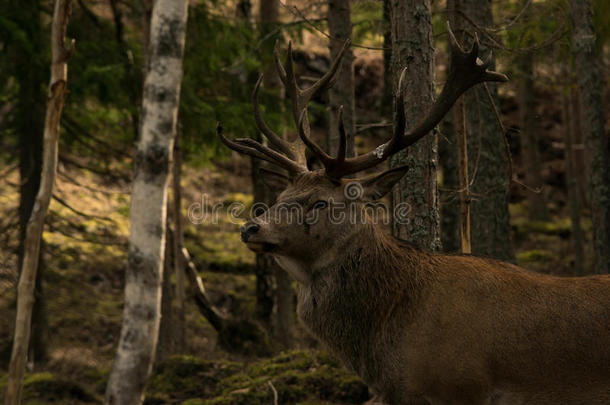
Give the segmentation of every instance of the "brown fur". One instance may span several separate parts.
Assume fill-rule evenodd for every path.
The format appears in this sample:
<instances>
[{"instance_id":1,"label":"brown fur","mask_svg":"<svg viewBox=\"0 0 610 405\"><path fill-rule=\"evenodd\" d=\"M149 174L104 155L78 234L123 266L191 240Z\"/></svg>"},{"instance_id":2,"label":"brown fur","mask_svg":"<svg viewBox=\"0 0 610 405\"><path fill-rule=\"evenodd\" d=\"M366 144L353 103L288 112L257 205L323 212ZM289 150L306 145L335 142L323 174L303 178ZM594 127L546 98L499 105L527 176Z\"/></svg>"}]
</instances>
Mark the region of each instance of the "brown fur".
<instances>
[{"instance_id":1,"label":"brown fur","mask_svg":"<svg viewBox=\"0 0 610 405\"><path fill-rule=\"evenodd\" d=\"M282 266L299 280L298 307L299 316L307 327L390 404L430 403L435 404L485 404L492 403L503 404L610 404L610 276L563 278L533 273L513 265L495 260L463 255L430 254L391 237L374 224L334 224L322 221L309 227L306 234L300 224L272 223L269 219L274 213L274 206L264 216L254 220L262 226L254 241L272 241L276 247L273 252ZM280 196L280 201L298 198L308 208L315 199L341 198L342 188L311 174L308 179L301 179Z\"/></svg>"}]
</instances>

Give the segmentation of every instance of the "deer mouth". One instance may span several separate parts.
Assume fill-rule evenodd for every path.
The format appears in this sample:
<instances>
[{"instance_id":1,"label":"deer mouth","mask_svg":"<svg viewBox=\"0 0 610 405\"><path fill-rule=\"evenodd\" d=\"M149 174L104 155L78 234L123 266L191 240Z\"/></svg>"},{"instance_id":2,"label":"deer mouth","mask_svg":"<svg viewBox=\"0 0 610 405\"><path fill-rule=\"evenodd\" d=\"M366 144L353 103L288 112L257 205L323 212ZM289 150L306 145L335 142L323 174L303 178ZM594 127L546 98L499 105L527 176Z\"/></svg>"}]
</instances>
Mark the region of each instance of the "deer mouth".
<instances>
[{"instance_id":1,"label":"deer mouth","mask_svg":"<svg viewBox=\"0 0 610 405\"><path fill-rule=\"evenodd\" d=\"M278 245L273 243L265 242L246 242L246 246L251 250L256 253L269 253L273 251L277 248Z\"/></svg>"}]
</instances>

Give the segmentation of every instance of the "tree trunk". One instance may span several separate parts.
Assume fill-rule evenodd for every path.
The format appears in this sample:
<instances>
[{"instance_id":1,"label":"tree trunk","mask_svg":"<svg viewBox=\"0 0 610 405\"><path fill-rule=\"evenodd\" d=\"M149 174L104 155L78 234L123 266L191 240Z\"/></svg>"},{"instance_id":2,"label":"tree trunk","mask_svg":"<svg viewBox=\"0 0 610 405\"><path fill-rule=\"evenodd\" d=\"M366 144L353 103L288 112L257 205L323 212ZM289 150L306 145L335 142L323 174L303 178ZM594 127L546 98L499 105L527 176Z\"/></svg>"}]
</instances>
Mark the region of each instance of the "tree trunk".
<instances>
[{"instance_id":1,"label":"tree trunk","mask_svg":"<svg viewBox=\"0 0 610 405\"><path fill-rule=\"evenodd\" d=\"M329 91L329 129L327 139L327 150L333 157L337 152L339 140L339 131L338 114L339 108L343 105L343 117L347 140L347 156L352 158L355 154L354 146L355 124L355 92L353 63L355 59L351 48L345 52L341 66L337 74L337 80L335 84ZM334 60L341 50L346 40L351 39L352 31L350 0L329 0L327 17L330 36L329 45L331 60Z\"/></svg>"},{"instance_id":2,"label":"tree trunk","mask_svg":"<svg viewBox=\"0 0 610 405\"><path fill-rule=\"evenodd\" d=\"M186 344L185 303L185 279L182 249L184 244L183 239L183 228L182 223L183 219L181 207L182 202L181 181L182 155L181 146L181 132L178 130L176 134L174 149L174 156L172 168L173 172L173 211L174 233L172 238L173 246L174 271L176 283L175 288L175 297L176 307L174 327L174 337L176 349L181 353L184 352Z\"/></svg>"},{"instance_id":3,"label":"tree trunk","mask_svg":"<svg viewBox=\"0 0 610 405\"><path fill-rule=\"evenodd\" d=\"M459 201L457 195L459 188L457 165L456 134L454 121L455 119L455 113L451 110L445 117L442 122L439 140L439 159L442 170L442 187L440 193L441 199L440 203L441 237L442 246L444 252L459 252L460 248L459 231Z\"/></svg>"},{"instance_id":4,"label":"tree trunk","mask_svg":"<svg viewBox=\"0 0 610 405\"><path fill-rule=\"evenodd\" d=\"M383 65L384 69L383 80L383 89L380 112L383 120L391 121L393 112L392 108L393 100L393 94L392 61L392 45L391 8L391 0L383 0L383 24L384 29L383 46Z\"/></svg>"},{"instance_id":5,"label":"tree trunk","mask_svg":"<svg viewBox=\"0 0 610 405\"><path fill-rule=\"evenodd\" d=\"M573 23L572 42L574 60L580 99L581 121L583 125L583 131L586 135L588 148L591 155L591 170L590 179L594 253L594 271L599 274L606 274L610 272L610 154L608 137L605 131L604 102L602 94L605 85L601 72L596 47L596 33L593 25L592 10L589 0L570 0L572 23Z\"/></svg>"},{"instance_id":6,"label":"tree trunk","mask_svg":"<svg viewBox=\"0 0 610 405\"><path fill-rule=\"evenodd\" d=\"M459 225L460 249L461 253L467 254L471 254L470 209L470 203L471 199L470 190L470 176L468 168L469 164L468 147L468 137L466 115L466 94L463 94L456 102L453 108L455 119L455 128L457 155L458 182L459 210ZM465 11L462 0L448 0L447 4L448 12L456 37L459 43L464 44L467 36L465 30L465 22L460 13ZM453 63L450 59L449 63Z\"/></svg>"},{"instance_id":7,"label":"tree trunk","mask_svg":"<svg viewBox=\"0 0 610 405\"><path fill-rule=\"evenodd\" d=\"M584 275L583 267L584 263L583 238L583 234L581 226L581 219L580 215L581 207L578 185L578 175L576 171L576 162L574 150L573 133L573 128L570 123L572 118L572 110L570 100L570 93L568 92L563 94L562 98L563 104L563 110L562 121L564 132L565 153L564 157L566 170L565 171L566 186L568 198L568 204L570 212L571 226L571 239L574 256L574 260L573 275L579 276ZM566 74L565 77L570 77Z\"/></svg>"},{"instance_id":8,"label":"tree trunk","mask_svg":"<svg viewBox=\"0 0 610 405\"><path fill-rule=\"evenodd\" d=\"M157 344L160 315L161 287L163 267L167 203L167 186L177 121L188 5L187 1L156 0L152 12L149 49L149 66L144 85L142 124L135 160L134 183L131 202L130 215L131 226L126 274L123 321L118 348L106 391L105 403L115 405L133 405L142 403L145 382L151 370Z\"/></svg>"},{"instance_id":9,"label":"tree trunk","mask_svg":"<svg viewBox=\"0 0 610 405\"><path fill-rule=\"evenodd\" d=\"M466 254L472 253L471 248L471 237L470 204L471 199L470 190L468 151L467 145L468 141L466 117L465 94L456 101L454 106L456 135L458 177L459 211L460 239L461 253ZM457 40L463 43L463 35L462 38Z\"/></svg>"},{"instance_id":10,"label":"tree trunk","mask_svg":"<svg viewBox=\"0 0 610 405\"><path fill-rule=\"evenodd\" d=\"M472 197L470 205L472 253L514 262L514 252L512 248L510 220L508 205L510 196L508 171L509 165L505 147L504 134L485 88L487 86L494 104L499 109L498 91L495 83L489 82L484 85L475 86L467 91L465 95L468 142L469 177L472 184L470 190ZM491 1L462 0L463 11L480 27L494 27L491 7ZM490 69L495 70L495 60L491 51L486 45L487 41L483 40L478 51L485 61L491 61ZM470 47L472 43L472 34L465 39L465 47ZM485 38L484 33L478 32L479 38ZM476 29L465 23L471 32Z\"/></svg>"},{"instance_id":11,"label":"tree trunk","mask_svg":"<svg viewBox=\"0 0 610 405\"><path fill-rule=\"evenodd\" d=\"M156 350L156 361L161 361L174 353L175 344L175 326L173 308L173 295L171 279L172 258L173 236L170 232L169 225L166 229L166 236L164 248L164 266L162 278L161 317L159 331L159 338ZM170 211L170 207L168 207L168 212Z\"/></svg>"},{"instance_id":12,"label":"tree trunk","mask_svg":"<svg viewBox=\"0 0 610 405\"><path fill-rule=\"evenodd\" d=\"M583 209L591 209L591 197L589 193L590 189L590 180L589 176L590 170L590 161L588 151L586 147L586 141L584 138L581 122L580 102L577 87L573 86L570 96L571 114L570 124L573 137L575 161L575 169L578 176L578 192L580 201Z\"/></svg>"},{"instance_id":13,"label":"tree trunk","mask_svg":"<svg viewBox=\"0 0 610 405\"><path fill-rule=\"evenodd\" d=\"M58 144L60 119L67 91L67 61L70 56L72 49L66 48L64 39L71 8L71 0L56 0L53 16L51 39L52 60L51 65L51 76L49 84L47 109L45 117L43 143L43 162L40 187L26 230L21 272L18 285L17 306L14 336L9 372L5 395L5 405L17 405L20 401L21 389L31 331L32 310L35 298L34 294L40 251L40 246L45 217L52 197L57 167Z\"/></svg>"},{"instance_id":14,"label":"tree trunk","mask_svg":"<svg viewBox=\"0 0 610 405\"><path fill-rule=\"evenodd\" d=\"M528 52L520 57L519 64L521 77L519 80L519 107L521 134L521 155L525 172L525 182L527 186L533 189L539 189L538 191L528 190L527 194L528 210L529 219L533 221L543 221L549 219L544 193L541 188L543 184L541 163L538 143L536 110L534 85L533 52Z\"/></svg>"},{"instance_id":15,"label":"tree trunk","mask_svg":"<svg viewBox=\"0 0 610 405\"><path fill-rule=\"evenodd\" d=\"M283 348L290 348L294 342L295 317L294 292L291 285L292 281L289 275L279 267L269 255L257 254L257 294L258 312L262 315L260 319L273 328L275 337ZM260 36L265 37L277 29L279 18L279 0L261 0L260 5ZM268 67L265 72L263 82L266 93L271 93L275 102L283 97L281 82L270 59L265 63ZM278 196L275 192L267 188L260 178L258 171L261 162L256 160L256 165L253 169L253 176L256 201L261 201L268 205L273 204ZM274 41L266 41L265 55L272 55Z\"/></svg>"},{"instance_id":16,"label":"tree trunk","mask_svg":"<svg viewBox=\"0 0 610 405\"><path fill-rule=\"evenodd\" d=\"M432 42L432 32L430 0L421 1L409 0L402 1L392 0L391 7L394 89L396 95L398 80L402 69L407 66L406 81L403 92L408 95L404 106L394 106L406 109L406 128L413 127L428 112L434 97L434 50ZM429 134L421 139L407 150L400 152L391 159L392 167L408 164L410 169L407 174L393 190L393 203L395 207L399 204L406 203L409 208L407 221L394 221L393 232L396 237L410 241L427 250L434 251L440 249L440 231L438 209L437 180L437 144L435 135Z\"/></svg>"},{"instance_id":17,"label":"tree trunk","mask_svg":"<svg viewBox=\"0 0 610 405\"><path fill-rule=\"evenodd\" d=\"M125 39L123 19L121 10L117 0L110 0L110 4L112 12L115 28L115 38L123 58L123 76L121 82L128 95L131 107L129 113L131 117L133 131L135 140L138 135L140 118L138 108L140 97L139 91L141 83L138 83L135 67L133 61L133 56Z\"/></svg>"},{"instance_id":18,"label":"tree trunk","mask_svg":"<svg viewBox=\"0 0 610 405\"><path fill-rule=\"evenodd\" d=\"M40 19L40 6L38 1L28 1L23 4L20 14L20 28L27 32L27 39L31 46L27 49L18 45L20 49L17 53L18 59L14 61L14 71L19 84L19 96L17 102L17 121L19 156L20 187L19 218L18 270L22 268L26 230L40 185L40 179L42 168L42 155L43 143L45 95L43 91L46 67L42 65L42 58L32 54L46 48L43 42L43 34ZM29 362L34 363L44 362L47 357L47 337L48 333L47 316L42 284L43 278L44 264L42 260L44 242L41 238L41 244L35 288L35 299L32 318L32 327Z\"/></svg>"}]
</instances>

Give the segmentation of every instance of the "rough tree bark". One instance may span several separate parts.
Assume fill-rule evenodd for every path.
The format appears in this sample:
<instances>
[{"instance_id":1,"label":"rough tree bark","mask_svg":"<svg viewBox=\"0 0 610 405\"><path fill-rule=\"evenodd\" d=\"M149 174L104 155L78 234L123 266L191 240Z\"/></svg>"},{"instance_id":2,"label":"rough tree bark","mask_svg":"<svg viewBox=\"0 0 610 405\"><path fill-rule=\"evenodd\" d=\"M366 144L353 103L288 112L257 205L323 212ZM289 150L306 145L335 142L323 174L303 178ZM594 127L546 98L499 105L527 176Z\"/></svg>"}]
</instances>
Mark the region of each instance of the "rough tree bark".
<instances>
[{"instance_id":1,"label":"rough tree bark","mask_svg":"<svg viewBox=\"0 0 610 405\"><path fill-rule=\"evenodd\" d=\"M182 203L181 180L182 159L181 140L181 132L178 130L175 137L173 161L172 169L173 177L172 185L173 189L173 212L174 232L172 240L173 244L173 252L175 280L175 300L176 306L174 328L174 338L176 349L183 353L186 345L185 303L185 279L183 257L181 253L184 245L183 236L183 228L182 224L183 218L181 207Z\"/></svg>"},{"instance_id":2,"label":"rough tree bark","mask_svg":"<svg viewBox=\"0 0 610 405\"><path fill-rule=\"evenodd\" d=\"M41 182L26 230L22 267L18 285L17 309L12 351L5 397L5 405L17 405L20 401L21 389L30 337L32 312L35 298L34 291L40 251L40 245L46 214L52 197L57 167L58 145L61 115L67 91L67 63L73 48L74 40L69 48L65 46L65 34L71 10L71 0L56 0L54 9L51 36L52 61L51 66L51 76L49 84L47 108L45 117L43 141L43 160Z\"/></svg>"},{"instance_id":3,"label":"rough tree bark","mask_svg":"<svg viewBox=\"0 0 610 405\"><path fill-rule=\"evenodd\" d=\"M573 127L570 123L572 119L572 107L570 101L570 91L565 88L562 97L562 121L564 132L565 153L564 158L566 170L565 175L571 223L571 241L574 254L574 260L573 275L579 276L584 275L583 267L584 263L583 238L583 234L581 224L581 218L580 214L582 206L578 186L578 180L579 176L576 170L576 160L574 150L574 140ZM566 73L565 77L570 77Z\"/></svg>"},{"instance_id":4,"label":"rough tree bark","mask_svg":"<svg viewBox=\"0 0 610 405\"><path fill-rule=\"evenodd\" d=\"M514 262L514 252L512 248L510 220L508 205L510 196L508 171L509 163L505 148L504 134L496 116L493 106L490 102L485 86L489 89L494 104L499 109L498 89L496 83L486 83L469 89L465 96L467 108L466 115L468 138L468 155L472 197L470 205L472 253ZM491 1L463 0L462 5L464 11L477 26L485 28L494 26L491 5ZM495 69L495 59L482 32L477 33L481 41L479 51L485 61L491 60L490 69ZM465 21L468 31L476 33L476 28ZM472 43L472 35L468 35L465 44L468 48Z\"/></svg>"},{"instance_id":5,"label":"rough tree bark","mask_svg":"<svg viewBox=\"0 0 610 405\"><path fill-rule=\"evenodd\" d=\"M467 254L471 254L471 227L470 206L471 200L470 185L468 138L468 126L466 116L467 112L466 103L466 93L458 98L453 108L455 120L455 133L456 137L458 181L459 211L459 223L460 249L461 253ZM464 44L466 37L466 24L460 13L465 12L463 0L448 0L447 5L450 18L456 37L460 43ZM453 63L450 59L449 63Z\"/></svg>"},{"instance_id":6,"label":"rough tree bark","mask_svg":"<svg viewBox=\"0 0 610 405\"><path fill-rule=\"evenodd\" d=\"M131 226L126 274L123 321L117 352L106 390L105 403L115 405L133 405L142 403L144 386L151 369L157 343L160 315L161 284L163 268L167 202L167 185L177 120L188 5L187 1L156 0L152 12L148 62L149 66L144 84L141 131L137 147L133 188L130 213Z\"/></svg>"},{"instance_id":7,"label":"rough tree bark","mask_svg":"<svg viewBox=\"0 0 610 405\"><path fill-rule=\"evenodd\" d=\"M413 0L392 0L390 5L391 9L391 21L393 57L393 74L395 95L401 70L408 65L404 91L407 95L405 105L394 108L406 108L406 128L413 127L428 111L434 99L434 50L432 42L432 31L430 0L419 1ZM395 236L412 242L425 249L434 251L440 249L440 231L438 209L437 180L437 144L435 135L431 134L424 137L406 151L401 152L391 159L392 167L406 164L410 168L407 174L393 190L393 204L405 203L409 204L408 223L393 222L393 232Z\"/></svg>"},{"instance_id":8,"label":"rough tree bark","mask_svg":"<svg viewBox=\"0 0 610 405\"><path fill-rule=\"evenodd\" d=\"M535 189L540 188L543 184L541 162L538 144L534 78L533 61L534 56L532 52L527 52L519 58L520 77L518 85L519 101L519 109L521 133L521 153L525 174L525 183L530 187ZM538 191L540 192L527 191L528 213L529 218L533 221L548 220L549 217L543 190Z\"/></svg>"},{"instance_id":9,"label":"rough tree bark","mask_svg":"<svg viewBox=\"0 0 610 405\"><path fill-rule=\"evenodd\" d=\"M257 277L261 279L257 284L257 302L261 302L260 313L267 315L267 322L271 323L276 338L282 347L287 348L291 347L294 342L295 316L294 293L290 276L276 264L269 255L257 254ZM260 29L261 37L265 38L277 30L279 19L279 0L261 0L259 12L260 18ZM283 98L282 84L269 57L264 63L268 67L264 73L263 83L266 93L271 93L270 101L279 106L278 100ZM257 198L268 205L274 204L277 194L262 183L258 171L261 162L257 160L257 166L253 168L253 173ZM274 41L270 37L264 44L264 56L272 55ZM272 283L275 280L275 288L269 288L268 283Z\"/></svg>"},{"instance_id":10,"label":"rough tree bark","mask_svg":"<svg viewBox=\"0 0 610 405\"><path fill-rule=\"evenodd\" d=\"M454 125L455 114L451 110L442 121L441 126L439 140L439 160L442 172L442 188L440 188L440 199L441 241L444 252L457 252L460 250L459 227L459 203L456 192L459 188L457 169L457 158L455 124Z\"/></svg>"},{"instance_id":11,"label":"rough tree bark","mask_svg":"<svg viewBox=\"0 0 610 405\"><path fill-rule=\"evenodd\" d=\"M337 74L337 80L335 84L329 91L329 129L327 139L327 150L333 157L336 153L339 141L338 110L343 105L343 117L347 138L347 157L355 156L354 142L355 128L355 94L353 62L355 57L351 48L345 52L341 66ZM352 31L350 0L329 0L327 17L330 37L329 45L331 60L335 59L347 39L351 39Z\"/></svg>"},{"instance_id":12,"label":"rough tree bark","mask_svg":"<svg viewBox=\"0 0 610 405\"><path fill-rule=\"evenodd\" d=\"M602 92L605 86L601 71L595 44L596 40L596 35L593 23L592 10L589 0L570 0L572 22L573 26L572 35L572 47L580 100L581 120L591 158L590 186L591 190L591 207L593 227L594 259L594 272L601 274L610 273L610 153L608 136L605 131L604 103Z\"/></svg>"}]
</instances>

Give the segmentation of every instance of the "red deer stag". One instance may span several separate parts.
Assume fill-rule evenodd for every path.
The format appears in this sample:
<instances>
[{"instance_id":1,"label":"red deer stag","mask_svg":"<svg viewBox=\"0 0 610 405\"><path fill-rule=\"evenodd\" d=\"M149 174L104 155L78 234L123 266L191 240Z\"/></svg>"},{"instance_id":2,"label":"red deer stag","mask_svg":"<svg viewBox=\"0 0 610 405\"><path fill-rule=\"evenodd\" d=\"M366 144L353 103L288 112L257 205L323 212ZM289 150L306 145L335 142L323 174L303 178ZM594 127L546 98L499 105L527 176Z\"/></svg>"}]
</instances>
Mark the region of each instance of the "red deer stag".
<instances>
[{"instance_id":1,"label":"red deer stag","mask_svg":"<svg viewBox=\"0 0 610 405\"><path fill-rule=\"evenodd\" d=\"M242 239L252 251L271 253L282 268L298 281L298 314L307 327L389 404L431 403L444 404L610 404L610 275L564 278L534 273L505 262L472 256L429 253L389 236L368 214L357 220L345 220L354 209L365 210L366 203L381 198L407 172L404 166L358 180L345 177L377 165L432 131L462 93L479 82L508 80L504 75L488 70L478 57L478 43L465 53L450 32L452 63L444 88L427 116L414 128L406 132L401 79L397 101L397 119L391 140L371 152L352 158L345 157L345 130L340 126L341 144L336 158L331 157L311 139L306 109L310 99L332 85L343 51L325 76L306 90L296 84L290 45L284 66L275 52L277 69L292 103L292 111L303 143L284 141L263 122L257 102L260 79L252 95L257 126L269 141L269 147L247 138L226 139L219 124L218 136L229 148L270 162L288 171L289 177L266 169L263 174L269 183L285 187L274 206L242 226ZM305 145L318 157L325 168L311 171L306 168ZM285 207L303 207L301 220L293 217L299 213ZM346 188L359 184L356 194Z\"/></svg>"}]
</instances>

